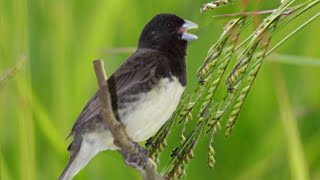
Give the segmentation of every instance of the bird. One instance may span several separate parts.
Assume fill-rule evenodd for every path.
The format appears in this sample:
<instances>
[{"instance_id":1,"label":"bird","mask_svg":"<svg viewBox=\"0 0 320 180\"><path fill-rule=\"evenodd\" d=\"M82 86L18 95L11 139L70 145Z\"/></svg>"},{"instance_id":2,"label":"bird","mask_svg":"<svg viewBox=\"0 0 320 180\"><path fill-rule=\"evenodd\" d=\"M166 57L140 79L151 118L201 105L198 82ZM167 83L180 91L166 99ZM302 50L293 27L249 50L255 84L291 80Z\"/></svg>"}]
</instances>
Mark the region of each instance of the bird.
<instances>
[{"instance_id":1,"label":"bird","mask_svg":"<svg viewBox=\"0 0 320 180\"><path fill-rule=\"evenodd\" d=\"M140 35L136 51L113 73L107 81L111 98L112 109L117 119L123 124L128 135L134 142L141 142L146 140L153 136L165 123L173 113L177 107L187 83L186 62L186 54L188 42L198 39L197 36L187 32L187 30L198 28L198 25L190 21L183 19L175 14L161 13L153 17L144 27ZM119 150L113 143L113 138L110 131L100 116L101 104L97 91L86 104L72 128L69 136L73 136L73 140L68 148L70 155L69 160L58 180L70 180L82 169L88 164L90 160L100 152L108 150Z\"/></svg>"}]
</instances>

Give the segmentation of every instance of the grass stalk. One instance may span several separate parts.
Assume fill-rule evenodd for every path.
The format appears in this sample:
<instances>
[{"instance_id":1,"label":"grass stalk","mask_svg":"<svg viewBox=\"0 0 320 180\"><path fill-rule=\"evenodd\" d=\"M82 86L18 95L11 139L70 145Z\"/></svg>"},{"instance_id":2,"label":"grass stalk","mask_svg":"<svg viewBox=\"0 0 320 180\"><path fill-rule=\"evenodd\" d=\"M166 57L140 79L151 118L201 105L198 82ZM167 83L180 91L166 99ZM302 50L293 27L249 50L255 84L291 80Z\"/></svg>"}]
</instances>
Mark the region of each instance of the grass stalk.
<instances>
[{"instance_id":1,"label":"grass stalk","mask_svg":"<svg viewBox=\"0 0 320 180\"><path fill-rule=\"evenodd\" d=\"M18 97L19 104L17 108L21 111L18 114L18 133L19 141L20 149L19 147L20 153L20 158L19 156L20 161L19 166L20 164L20 174L22 179L30 180L37 179L36 172L36 150L35 152L36 147L35 126L31 106L32 106L31 95L30 93L26 93L25 90L21 84L25 82L30 83L29 76L28 72L23 72L23 79L22 77L17 80L17 87L19 92Z\"/></svg>"},{"instance_id":2,"label":"grass stalk","mask_svg":"<svg viewBox=\"0 0 320 180\"><path fill-rule=\"evenodd\" d=\"M289 100L288 93L285 83L283 75L280 73L280 69L276 67L273 67L273 71L277 96L281 122L282 122L284 133L286 138L288 155L289 160L289 164L291 172L291 178L297 180L310 180L309 170L306 159L305 160L304 150L297 125L297 119L296 119L291 105Z\"/></svg>"}]
</instances>

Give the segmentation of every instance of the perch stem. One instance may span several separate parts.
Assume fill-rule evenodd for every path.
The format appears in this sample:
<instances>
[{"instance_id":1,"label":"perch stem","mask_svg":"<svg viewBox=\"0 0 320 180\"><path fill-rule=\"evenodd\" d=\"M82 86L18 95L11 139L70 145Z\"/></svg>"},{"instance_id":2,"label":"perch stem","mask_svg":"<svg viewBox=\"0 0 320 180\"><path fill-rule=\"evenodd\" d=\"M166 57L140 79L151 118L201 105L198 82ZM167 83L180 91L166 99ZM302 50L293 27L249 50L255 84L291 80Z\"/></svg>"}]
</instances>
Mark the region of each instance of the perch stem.
<instances>
[{"instance_id":1,"label":"perch stem","mask_svg":"<svg viewBox=\"0 0 320 180\"><path fill-rule=\"evenodd\" d=\"M95 60L93 63L96 76L99 86L100 90L99 91L99 98L101 99L102 107L100 114L103 120L107 125L114 139L114 144L119 147L124 156L134 157L126 160L127 164L129 164L136 169L139 170L144 180L156 180L163 179L157 171L157 167L155 163L149 158L147 153L143 157L139 153L142 148L139 144L133 142L129 136L128 136L122 123L116 119L112 109L111 100L110 94L107 82L107 77L105 73L104 64L102 60ZM138 160L137 158L145 163L142 167L134 164L137 162L130 162L130 159Z\"/></svg>"}]
</instances>

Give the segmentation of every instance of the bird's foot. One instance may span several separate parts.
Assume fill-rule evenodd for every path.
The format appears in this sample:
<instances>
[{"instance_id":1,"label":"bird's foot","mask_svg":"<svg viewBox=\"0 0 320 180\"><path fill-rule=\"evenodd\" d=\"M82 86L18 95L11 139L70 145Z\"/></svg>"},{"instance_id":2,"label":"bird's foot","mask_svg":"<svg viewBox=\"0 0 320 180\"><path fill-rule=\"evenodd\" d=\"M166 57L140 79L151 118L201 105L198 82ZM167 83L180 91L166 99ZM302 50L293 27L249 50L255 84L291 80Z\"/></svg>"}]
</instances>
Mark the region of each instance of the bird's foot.
<instances>
[{"instance_id":1,"label":"bird's foot","mask_svg":"<svg viewBox=\"0 0 320 180\"><path fill-rule=\"evenodd\" d=\"M144 169L147 164L149 156L149 153L147 149L140 146L137 142L133 142L134 144L138 149L138 153L136 154L128 154L122 151L120 151L123 156L124 160L125 160L126 164L132 167L141 170L139 169Z\"/></svg>"}]
</instances>

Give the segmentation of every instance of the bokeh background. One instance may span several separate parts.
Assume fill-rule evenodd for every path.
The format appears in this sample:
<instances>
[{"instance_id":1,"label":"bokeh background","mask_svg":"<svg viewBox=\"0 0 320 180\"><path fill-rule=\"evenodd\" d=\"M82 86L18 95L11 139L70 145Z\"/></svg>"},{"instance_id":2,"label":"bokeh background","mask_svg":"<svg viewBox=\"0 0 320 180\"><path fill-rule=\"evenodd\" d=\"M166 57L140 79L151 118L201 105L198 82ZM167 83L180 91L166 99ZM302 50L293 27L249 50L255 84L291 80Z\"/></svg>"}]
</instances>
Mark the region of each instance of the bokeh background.
<instances>
[{"instance_id":1,"label":"bokeh background","mask_svg":"<svg viewBox=\"0 0 320 180\"><path fill-rule=\"evenodd\" d=\"M66 149L72 139L65 140L75 120L89 98L98 89L92 65L92 59L104 58L108 76L129 56L136 45L140 33L144 25L156 14L162 12L174 13L184 18L199 23L200 29L192 31L199 36L199 40L191 43L188 50L187 62L188 68L188 91L194 89L197 83L195 72L205 57L208 49L217 39L228 19L211 17L218 14L252 10L273 9L279 5L279 1L237 1L225 7L202 14L198 10L206 0L173 0L153 1L131 0L70 1L56 0L0 0L0 100L1 180L14 180L57 179L65 165L69 155ZM291 39L266 60L251 91L232 134L228 139L224 135L224 128L215 138L216 166L212 171L207 166L207 138L200 140L195 152L195 157L188 166L186 179L234 179L238 180L255 179L320 179L320 44L320 18ZM134 170L126 166L117 152L105 152L98 155L75 179L79 180L92 179L139 179L140 175ZM305 16L296 20L293 24L288 26L273 40L273 44L304 21L311 15L320 10L316 7ZM161 162L166 162L172 149L179 140L176 132L169 138L169 147L161 158ZM265 15L256 17L252 26L242 35L243 39ZM222 122L223 128L226 122Z\"/></svg>"}]
</instances>

